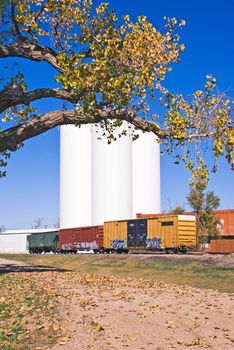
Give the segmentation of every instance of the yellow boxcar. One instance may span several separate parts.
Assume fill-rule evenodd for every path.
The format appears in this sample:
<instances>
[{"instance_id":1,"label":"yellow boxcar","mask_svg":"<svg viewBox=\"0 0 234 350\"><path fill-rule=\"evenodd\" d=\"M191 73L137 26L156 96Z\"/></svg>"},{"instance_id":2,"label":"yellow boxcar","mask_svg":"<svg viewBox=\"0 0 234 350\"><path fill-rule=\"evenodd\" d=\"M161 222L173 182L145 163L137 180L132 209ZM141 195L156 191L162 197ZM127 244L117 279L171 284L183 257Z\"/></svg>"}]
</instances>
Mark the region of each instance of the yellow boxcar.
<instances>
[{"instance_id":1,"label":"yellow boxcar","mask_svg":"<svg viewBox=\"0 0 234 350\"><path fill-rule=\"evenodd\" d=\"M196 247L196 225L195 216L191 215L168 215L166 216L161 216L147 219L147 232L148 230L147 239L147 249L153 249L155 248L160 249L177 249L185 247L192 248Z\"/></svg>"},{"instance_id":2,"label":"yellow boxcar","mask_svg":"<svg viewBox=\"0 0 234 350\"><path fill-rule=\"evenodd\" d=\"M104 235L103 240L104 248L108 250L109 249L119 250L120 249L127 249L127 240L128 242L127 236L128 238L127 231L128 229L127 220L123 220L125 221L109 221L104 223Z\"/></svg>"}]
</instances>

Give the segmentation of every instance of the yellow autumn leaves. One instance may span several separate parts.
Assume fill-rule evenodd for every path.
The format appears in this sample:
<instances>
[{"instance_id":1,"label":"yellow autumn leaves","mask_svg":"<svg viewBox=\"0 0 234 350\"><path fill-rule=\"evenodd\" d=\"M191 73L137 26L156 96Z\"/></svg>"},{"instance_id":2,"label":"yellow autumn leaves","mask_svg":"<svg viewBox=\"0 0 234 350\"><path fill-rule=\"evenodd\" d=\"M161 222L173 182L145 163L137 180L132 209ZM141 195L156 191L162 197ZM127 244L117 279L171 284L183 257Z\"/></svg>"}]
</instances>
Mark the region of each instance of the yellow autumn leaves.
<instances>
[{"instance_id":1,"label":"yellow autumn leaves","mask_svg":"<svg viewBox=\"0 0 234 350\"><path fill-rule=\"evenodd\" d=\"M1 41L7 44L19 39L19 33L33 52L38 50L48 54L53 61L52 66L57 68L58 73L55 79L65 91L80 97L73 107L84 115L87 123L105 109L125 111L118 120L119 125L127 113L154 122L160 120L157 116L151 114L151 109L159 105L151 101L157 99L162 108L160 125L155 133L168 153L176 152L176 161L180 159L185 162L186 168L192 171L192 177L197 179L201 176L203 187L208 177L208 171L204 163L199 162L202 145L209 145L215 160L224 155L233 169L233 128L232 117L233 109L232 100L216 90L216 79L211 74L207 75L204 89L199 89L189 96L176 95L166 90L162 85L166 75L172 68L173 64L179 62L180 54L186 47L180 43L179 31L186 23L183 18L179 23L176 18L165 17L165 26L159 30L150 23L145 16L139 16L136 22L132 22L129 15L125 15L122 19L118 19L116 13L110 9L108 3L102 3L94 9L91 0L24 0L14 2L13 20L4 21L10 13L10 2L0 7L0 15L3 23L12 23L1 31ZM17 124L34 117L35 110L29 105L11 106L2 117L3 122L13 121ZM24 82L22 77L18 84L27 92L27 87ZM101 126L105 129L112 123L106 119ZM154 126L150 125L149 129L153 130ZM207 152L208 147L202 151ZM108 131L114 128L109 127ZM9 30L11 35L9 40Z\"/></svg>"},{"instance_id":2,"label":"yellow autumn leaves","mask_svg":"<svg viewBox=\"0 0 234 350\"><path fill-rule=\"evenodd\" d=\"M174 22L169 19L165 27L165 34L161 33L143 16L139 17L137 23L132 23L129 16L123 16L123 24L119 27L117 24L117 19L116 15L113 11L109 11L107 4L101 4L96 10L96 15L92 18L83 22L80 28L81 34L78 39L83 47L80 51L72 54L63 52L57 56L57 61L64 71L56 77L58 82L62 83L63 87L70 90L84 90L82 101L79 101L79 106L83 106L84 112L95 113L99 104L116 108L129 108L142 113L148 113L148 100L149 95L153 97L156 87L156 83L164 79L167 72L171 70L171 63L177 63L180 52L184 51L184 46L178 43L178 34L175 34L177 22Z\"/></svg>"},{"instance_id":3,"label":"yellow autumn leaves","mask_svg":"<svg viewBox=\"0 0 234 350\"><path fill-rule=\"evenodd\" d=\"M58 298L53 288L53 277L51 274L51 283L44 284L43 278L38 278L37 273L17 272L13 274L0 275L0 337L1 349L15 349L19 350L24 349L47 349L52 344L63 337L64 333L59 324L60 320L57 312L58 306Z\"/></svg>"}]
</instances>

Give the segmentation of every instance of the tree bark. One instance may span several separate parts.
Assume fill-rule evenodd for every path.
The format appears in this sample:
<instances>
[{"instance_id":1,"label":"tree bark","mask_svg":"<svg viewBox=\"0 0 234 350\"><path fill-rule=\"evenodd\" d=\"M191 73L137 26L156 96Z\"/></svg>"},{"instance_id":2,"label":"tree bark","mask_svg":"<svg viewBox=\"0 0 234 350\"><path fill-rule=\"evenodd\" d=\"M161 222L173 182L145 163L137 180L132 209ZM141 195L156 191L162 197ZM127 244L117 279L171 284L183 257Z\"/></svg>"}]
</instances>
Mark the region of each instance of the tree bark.
<instances>
[{"instance_id":1,"label":"tree bark","mask_svg":"<svg viewBox=\"0 0 234 350\"><path fill-rule=\"evenodd\" d=\"M4 112L8 108L22 104L28 105L30 102L44 98L56 98L68 101L75 104L81 96L81 93L71 93L63 89L59 89L47 88L38 89L28 92L24 92L22 88L16 84L14 85L8 85L4 90L0 91L0 113Z\"/></svg>"},{"instance_id":2,"label":"tree bark","mask_svg":"<svg viewBox=\"0 0 234 350\"><path fill-rule=\"evenodd\" d=\"M52 49L48 47L42 46L24 41L17 41L17 42L13 44L5 45L0 44L0 58L15 57L20 57L29 59L35 61L45 61L47 62L57 70L61 72L62 72L62 70L57 63L57 58L56 60L57 53Z\"/></svg>"},{"instance_id":3,"label":"tree bark","mask_svg":"<svg viewBox=\"0 0 234 350\"><path fill-rule=\"evenodd\" d=\"M53 128L60 125L67 125L72 124L79 125L91 123L97 123L109 119L111 120L116 119L121 119L129 122L137 128L144 131L153 132L158 138L162 139L168 136L165 131L160 130L157 125L146 121L135 115L131 112L128 112L124 110L117 111L109 109L104 109L99 111L95 117L85 115L85 114L79 111L70 110L66 111L53 111L40 116L35 117L24 123L13 127L1 132L0 135L0 152L8 151L15 151L21 143L28 139L32 138Z\"/></svg>"}]
</instances>

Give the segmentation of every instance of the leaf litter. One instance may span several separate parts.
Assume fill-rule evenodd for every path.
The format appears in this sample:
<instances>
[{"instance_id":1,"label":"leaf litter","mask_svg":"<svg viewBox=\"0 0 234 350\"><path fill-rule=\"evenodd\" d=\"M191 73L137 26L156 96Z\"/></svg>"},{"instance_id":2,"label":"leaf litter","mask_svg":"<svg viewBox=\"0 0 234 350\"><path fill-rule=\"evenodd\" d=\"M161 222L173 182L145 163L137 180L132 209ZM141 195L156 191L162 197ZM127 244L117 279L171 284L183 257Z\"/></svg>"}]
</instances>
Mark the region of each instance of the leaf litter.
<instances>
[{"instance_id":1,"label":"leaf litter","mask_svg":"<svg viewBox=\"0 0 234 350\"><path fill-rule=\"evenodd\" d=\"M212 290L208 290L149 281L139 278L104 276L95 276L87 273L69 272L62 272L25 273L10 273L0 276L0 293L1 349L6 350L89 350L93 349L100 350L114 349L119 350L128 348L133 350L144 349L150 350L161 349L167 350L172 349L233 349L234 332L230 327L234 320L233 315L234 300L233 295Z\"/></svg>"}]
</instances>

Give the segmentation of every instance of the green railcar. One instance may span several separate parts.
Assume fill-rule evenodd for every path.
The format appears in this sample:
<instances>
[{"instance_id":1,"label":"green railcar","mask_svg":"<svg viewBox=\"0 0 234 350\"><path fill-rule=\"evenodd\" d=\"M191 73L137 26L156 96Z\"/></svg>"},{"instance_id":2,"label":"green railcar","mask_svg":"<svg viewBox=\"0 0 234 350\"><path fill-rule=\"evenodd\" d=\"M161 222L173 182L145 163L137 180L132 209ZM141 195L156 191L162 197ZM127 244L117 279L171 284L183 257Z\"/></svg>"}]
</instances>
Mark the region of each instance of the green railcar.
<instances>
[{"instance_id":1,"label":"green railcar","mask_svg":"<svg viewBox=\"0 0 234 350\"><path fill-rule=\"evenodd\" d=\"M46 253L50 252L55 253L57 249L57 245L59 233L58 231L52 231L54 232L35 233L27 237L27 241L28 249L30 254L37 254Z\"/></svg>"}]
</instances>

